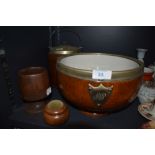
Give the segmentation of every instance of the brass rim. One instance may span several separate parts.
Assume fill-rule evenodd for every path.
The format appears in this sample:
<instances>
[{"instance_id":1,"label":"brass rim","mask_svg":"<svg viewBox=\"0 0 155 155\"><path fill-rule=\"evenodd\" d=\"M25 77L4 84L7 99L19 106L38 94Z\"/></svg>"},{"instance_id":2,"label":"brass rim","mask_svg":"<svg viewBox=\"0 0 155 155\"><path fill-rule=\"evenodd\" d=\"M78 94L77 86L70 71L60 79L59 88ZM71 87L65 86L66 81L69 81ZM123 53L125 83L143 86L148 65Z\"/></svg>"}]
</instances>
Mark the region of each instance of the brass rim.
<instances>
[{"instance_id":1,"label":"brass rim","mask_svg":"<svg viewBox=\"0 0 155 155\"><path fill-rule=\"evenodd\" d=\"M76 53L80 51L80 48L72 46L66 45L61 45L59 46L55 46L57 47L50 48L50 54L53 54L51 53L56 54L65 54L63 55L68 54L72 54Z\"/></svg>"},{"instance_id":2,"label":"brass rim","mask_svg":"<svg viewBox=\"0 0 155 155\"><path fill-rule=\"evenodd\" d=\"M111 54L105 53L79 53L70 55L71 56L80 55L104 55L115 56L124 58L129 59L139 64L139 67L135 68L135 69L120 71L112 71L112 78L109 80L97 80L99 81L103 81L120 80L125 80L134 79L134 78L142 76L144 72L144 64L140 61L134 58L122 55ZM57 69L58 71L64 73L62 74L68 75L72 77L75 77L81 79L85 79L93 81L97 81L94 79L92 79L92 70L89 70L79 69L67 66L61 63L61 60L64 58L69 57L69 56L65 56L58 59L57 64Z\"/></svg>"},{"instance_id":3,"label":"brass rim","mask_svg":"<svg viewBox=\"0 0 155 155\"><path fill-rule=\"evenodd\" d=\"M63 54L64 55L77 53L77 51L70 51L65 50L61 51L50 51L49 54Z\"/></svg>"}]
</instances>

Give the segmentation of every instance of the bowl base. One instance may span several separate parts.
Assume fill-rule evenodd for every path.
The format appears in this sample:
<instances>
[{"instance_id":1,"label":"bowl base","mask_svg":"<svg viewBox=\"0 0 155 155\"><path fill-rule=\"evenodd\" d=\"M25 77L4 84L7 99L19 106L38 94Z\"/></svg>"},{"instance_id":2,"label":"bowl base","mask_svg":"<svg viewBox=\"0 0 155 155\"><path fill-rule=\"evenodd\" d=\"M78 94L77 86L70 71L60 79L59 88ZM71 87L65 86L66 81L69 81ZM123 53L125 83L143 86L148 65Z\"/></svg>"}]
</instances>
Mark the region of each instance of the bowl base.
<instances>
[{"instance_id":1,"label":"bowl base","mask_svg":"<svg viewBox=\"0 0 155 155\"><path fill-rule=\"evenodd\" d=\"M28 113L34 114L38 113L42 113L44 108L46 104L46 100L44 101L30 102L24 102L24 110Z\"/></svg>"},{"instance_id":2,"label":"bowl base","mask_svg":"<svg viewBox=\"0 0 155 155\"><path fill-rule=\"evenodd\" d=\"M80 111L82 114L92 118L95 119L109 115L109 113L107 112L102 113L88 112L84 111Z\"/></svg>"}]
</instances>

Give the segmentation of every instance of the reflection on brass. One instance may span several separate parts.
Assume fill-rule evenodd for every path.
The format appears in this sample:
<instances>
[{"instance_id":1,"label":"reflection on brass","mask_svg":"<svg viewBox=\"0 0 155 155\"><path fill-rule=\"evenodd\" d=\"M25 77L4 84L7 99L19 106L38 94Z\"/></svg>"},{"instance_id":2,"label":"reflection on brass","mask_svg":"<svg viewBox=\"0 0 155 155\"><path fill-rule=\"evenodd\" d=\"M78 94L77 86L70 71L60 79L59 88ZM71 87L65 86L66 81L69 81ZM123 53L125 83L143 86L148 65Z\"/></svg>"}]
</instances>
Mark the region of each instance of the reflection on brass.
<instances>
[{"instance_id":1,"label":"reflection on brass","mask_svg":"<svg viewBox=\"0 0 155 155\"><path fill-rule=\"evenodd\" d=\"M68 45L61 45L54 47L50 48L50 54L61 54L65 55L72 54L76 53L80 51L80 47L76 47Z\"/></svg>"},{"instance_id":2,"label":"reflection on brass","mask_svg":"<svg viewBox=\"0 0 155 155\"><path fill-rule=\"evenodd\" d=\"M100 106L105 103L106 99L110 96L112 92L113 86L107 87L106 87L101 84L99 86L95 87L90 84L89 85L89 89L88 87L89 93L90 94L92 99L97 105L98 106Z\"/></svg>"}]
</instances>

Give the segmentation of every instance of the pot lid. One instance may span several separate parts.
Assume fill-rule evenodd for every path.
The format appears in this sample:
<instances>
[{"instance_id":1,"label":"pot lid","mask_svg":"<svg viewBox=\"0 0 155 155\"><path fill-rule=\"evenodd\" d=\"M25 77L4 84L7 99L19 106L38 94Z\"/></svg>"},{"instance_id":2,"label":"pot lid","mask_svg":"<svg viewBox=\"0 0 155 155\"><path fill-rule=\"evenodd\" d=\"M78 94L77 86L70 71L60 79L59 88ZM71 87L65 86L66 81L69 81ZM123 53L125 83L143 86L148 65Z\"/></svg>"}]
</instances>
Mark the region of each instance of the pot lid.
<instances>
[{"instance_id":1,"label":"pot lid","mask_svg":"<svg viewBox=\"0 0 155 155\"><path fill-rule=\"evenodd\" d=\"M50 115L55 115L65 113L67 107L66 106L61 100L53 100L49 102L46 106L44 110L44 111Z\"/></svg>"}]
</instances>

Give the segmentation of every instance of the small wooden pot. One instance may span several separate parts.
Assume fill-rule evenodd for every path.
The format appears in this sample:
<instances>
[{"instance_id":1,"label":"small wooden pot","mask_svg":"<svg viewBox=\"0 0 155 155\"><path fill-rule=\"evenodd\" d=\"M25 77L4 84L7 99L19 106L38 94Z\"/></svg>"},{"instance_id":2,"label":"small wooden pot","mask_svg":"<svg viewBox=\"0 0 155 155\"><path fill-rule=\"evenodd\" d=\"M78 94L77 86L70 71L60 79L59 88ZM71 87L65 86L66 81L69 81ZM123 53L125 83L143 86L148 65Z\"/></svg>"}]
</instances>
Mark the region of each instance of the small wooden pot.
<instances>
[{"instance_id":1,"label":"small wooden pot","mask_svg":"<svg viewBox=\"0 0 155 155\"><path fill-rule=\"evenodd\" d=\"M26 101L37 101L45 98L50 94L49 91L50 87L48 74L47 70L43 67L30 67L22 69L18 72L19 78L19 85L21 93L22 99Z\"/></svg>"},{"instance_id":2,"label":"small wooden pot","mask_svg":"<svg viewBox=\"0 0 155 155\"><path fill-rule=\"evenodd\" d=\"M57 125L61 125L65 123L69 118L69 112L70 114L68 107L60 100L53 100L51 101L45 106L44 111L44 119L47 124L57 126Z\"/></svg>"}]
</instances>

